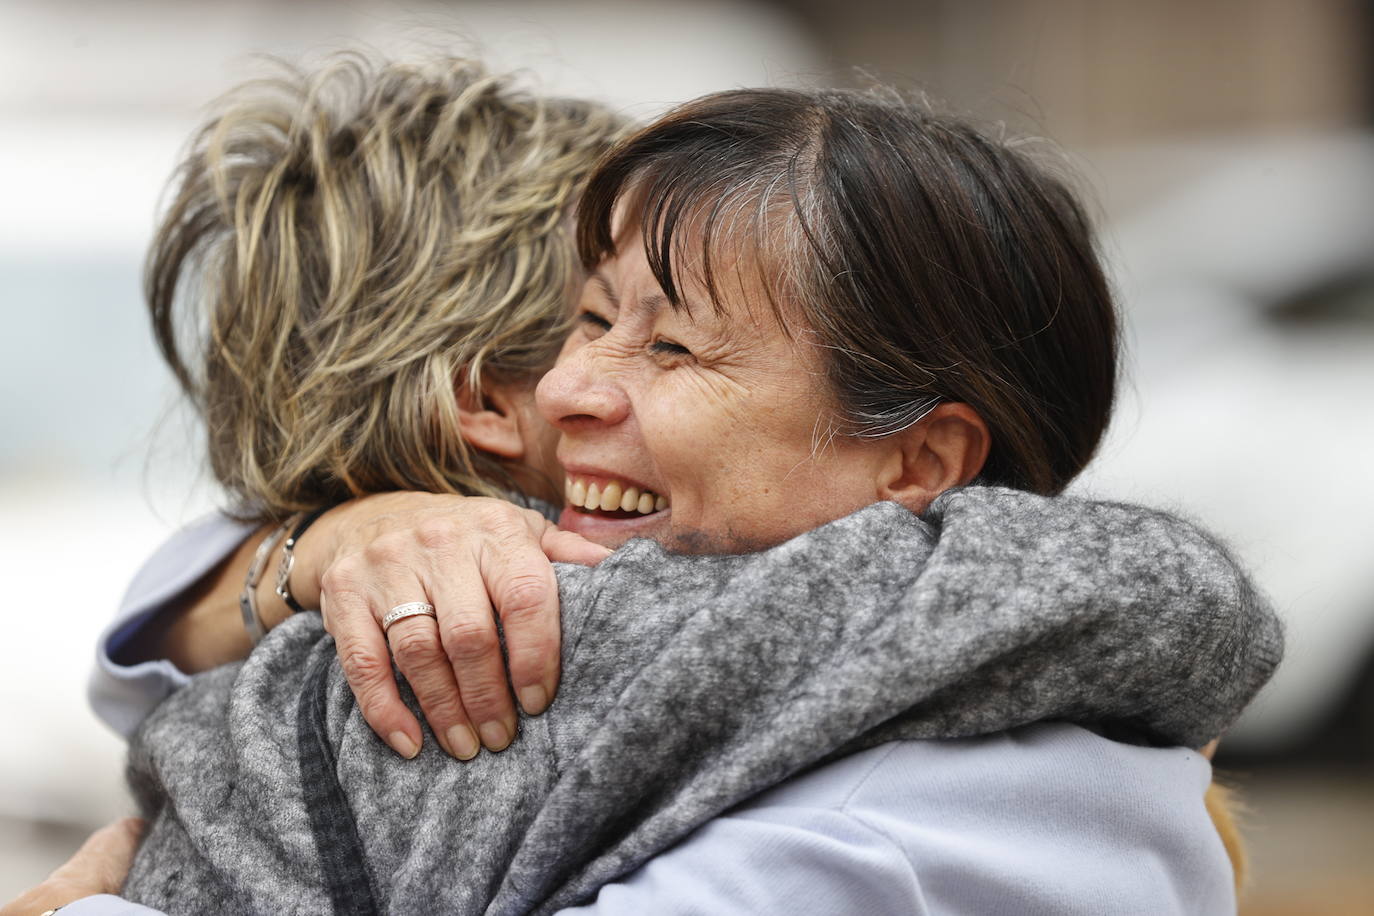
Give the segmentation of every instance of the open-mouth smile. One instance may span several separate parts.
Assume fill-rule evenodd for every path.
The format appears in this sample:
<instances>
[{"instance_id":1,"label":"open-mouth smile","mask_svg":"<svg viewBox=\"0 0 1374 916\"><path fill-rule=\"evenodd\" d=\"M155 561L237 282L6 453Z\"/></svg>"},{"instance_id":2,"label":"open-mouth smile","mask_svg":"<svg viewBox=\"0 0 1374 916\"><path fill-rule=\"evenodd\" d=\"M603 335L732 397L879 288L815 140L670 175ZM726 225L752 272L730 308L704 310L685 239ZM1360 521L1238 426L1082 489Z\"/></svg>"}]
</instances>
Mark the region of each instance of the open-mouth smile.
<instances>
[{"instance_id":1,"label":"open-mouth smile","mask_svg":"<svg viewBox=\"0 0 1374 916\"><path fill-rule=\"evenodd\" d=\"M660 512L668 508L670 503L666 497L647 489L617 479L599 478L586 475L567 475L565 479L565 495L569 507L579 512L598 515L605 518L637 518Z\"/></svg>"}]
</instances>

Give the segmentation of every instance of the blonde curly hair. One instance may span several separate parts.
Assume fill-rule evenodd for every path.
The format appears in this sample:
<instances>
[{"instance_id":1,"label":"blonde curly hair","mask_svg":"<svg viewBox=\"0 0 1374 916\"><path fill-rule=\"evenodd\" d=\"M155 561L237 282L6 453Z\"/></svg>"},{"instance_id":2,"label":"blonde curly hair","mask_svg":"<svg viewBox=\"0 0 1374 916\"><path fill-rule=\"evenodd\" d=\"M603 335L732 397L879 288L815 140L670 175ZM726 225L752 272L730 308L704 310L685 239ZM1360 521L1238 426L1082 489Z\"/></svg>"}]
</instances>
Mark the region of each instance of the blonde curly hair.
<instances>
[{"instance_id":1,"label":"blonde curly hair","mask_svg":"<svg viewBox=\"0 0 1374 916\"><path fill-rule=\"evenodd\" d=\"M145 288L158 346L207 426L210 467L241 517L267 519L365 494L400 489L492 495L510 480L498 458L467 447L459 433L457 384L463 380L478 398L484 380L532 381L551 364L563 339L567 298L582 274L571 238L569 212L596 160L624 131L625 121L593 102L535 97L463 58L403 66L348 52L310 74L281 63L279 76L243 85L229 93L194 138L172 181L168 204L146 262Z\"/></svg>"}]
</instances>

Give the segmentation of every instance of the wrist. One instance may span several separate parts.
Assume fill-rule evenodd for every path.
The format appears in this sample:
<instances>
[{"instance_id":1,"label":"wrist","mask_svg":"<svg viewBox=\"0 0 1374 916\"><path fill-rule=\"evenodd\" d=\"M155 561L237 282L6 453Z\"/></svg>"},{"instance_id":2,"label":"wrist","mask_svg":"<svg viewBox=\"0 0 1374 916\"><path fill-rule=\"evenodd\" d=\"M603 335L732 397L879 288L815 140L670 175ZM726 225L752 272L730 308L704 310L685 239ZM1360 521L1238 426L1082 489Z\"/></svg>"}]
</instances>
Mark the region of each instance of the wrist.
<instances>
[{"instance_id":1,"label":"wrist","mask_svg":"<svg viewBox=\"0 0 1374 916\"><path fill-rule=\"evenodd\" d=\"M259 616L265 630L269 631L298 611L319 609L321 592L320 581L336 551L339 518L351 503L312 512L294 519L291 532L274 549L269 559L270 574L265 574L255 587Z\"/></svg>"},{"instance_id":2,"label":"wrist","mask_svg":"<svg viewBox=\"0 0 1374 916\"><path fill-rule=\"evenodd\" d=\"M290 617L294 613L277 594L274 585L274 580L270 577L265 577L256 586L254 590L258 615L264 631L269 632Z\"/></svg>"},{"instance_id":3,"label":"wrist","mask_svg":"<svg viewBox=\"0 0 1374 916\"><path fill-rule=\"evenodd\" d=\"M307 609L292 593L291 577L296 561L296 547L309 529L318 520L332 507L326 506L293 517L290 523L295 526L286 538L280 550L280 558L275 579L274 592L293 614Z\"/></svg>"},{"instance_id":4,"label":"wrist","mask_svg":"<svg viewBox=\"0 0 1374 916\"><path fill-rule=\"evenodd\" d=\"M313 547L323 541L328 525L319 524L332 506L306 512L298 513L272 531L262 542L247 575L240 601L241 615L246 633L254 643L293 614L305 610L318 608L319 591L313 561L321 553ZM312 547L299 550L308 532Z\"/></svg>"},{"instance_id":5,"label":"wrist","mask_svg":"<svg viewBox=\"0 0 1374 916\"><path fill-rule=\"evenodd\" d=\"M352 508L359 501L355 499L329 508L316 518L293 548L294 561L289 576L289 592L298 605L307 610L319 610L322 590L321 581L325 572L336 556L341 535ZM288 616L292 611L279 596L274 595L275 604L283 615Z\"/></svg>"},{"instance_id":6,"label":"wrist","mask_svg":"<svg viewBox=\"0 0 1374 916\"><path fill-rule=\"evenodd\" d=\"M241 623L253 646L261 641L268 629L265 622L260 604L260 594L263 584L267 579L267 570L282 542L288 535L297 518L293 517L277 525L263 538L252 556L238 600Z\"/></svg>"}]
</instances>

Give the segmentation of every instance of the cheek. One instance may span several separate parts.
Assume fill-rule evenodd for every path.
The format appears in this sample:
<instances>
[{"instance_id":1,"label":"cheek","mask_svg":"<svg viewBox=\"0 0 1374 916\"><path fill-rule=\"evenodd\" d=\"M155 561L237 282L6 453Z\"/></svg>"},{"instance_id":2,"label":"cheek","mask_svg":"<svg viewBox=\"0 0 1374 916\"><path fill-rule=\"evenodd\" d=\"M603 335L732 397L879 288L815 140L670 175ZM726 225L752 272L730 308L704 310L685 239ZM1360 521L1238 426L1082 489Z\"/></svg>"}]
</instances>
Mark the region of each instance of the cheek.
<instances>
[{"instance_id":1,"label":"cheek","mask_svg":"<svg viewBox=\"0 0 1374 916\"><path fill-rule=\"evenodd\" d=\"M815 424L814 410L784 411L777 404L736 397L716 389L713 397L693 399L691 410L664 410L653 430L645 429L646 440L658 443L660 469L673 494L677 523L709 530L782 540L795 532L784 530L795 516L794 503L825 493L825 476L816 473L812 435Z\"/></svg>"},{"instance_id":2,"label":"cheek","mask_svg":"<svg viewBox=\"0 0 1374 916\"><path fill-rule=\"evenodd\" d=\"M757 465L757 455L769 453L767 432L760 428L760 419L766 416L751 402L745 389L734 382L686 370L680 370L660 376L639 389L636 407L646 446L656 457L661 471L679 476L683 481L717 478L731 470L746 471Z\"/></svg>"},{"instance_id":3,"label":"cheek","mask_svg":"<svg viewBox=\"0 0 1374 916\"><path fill-rule=\"evenodd\" d=\"M877 500L875 448L866 442L827 437L826 415L812 403L793 404L792 409L779 408L762 427L738 435L737 440L752 439L753 446L731 450L736 465L730 470L736 483L733 506L726 506L724 511L775 543L849 514Z\"/></svg>"}]
</instances>

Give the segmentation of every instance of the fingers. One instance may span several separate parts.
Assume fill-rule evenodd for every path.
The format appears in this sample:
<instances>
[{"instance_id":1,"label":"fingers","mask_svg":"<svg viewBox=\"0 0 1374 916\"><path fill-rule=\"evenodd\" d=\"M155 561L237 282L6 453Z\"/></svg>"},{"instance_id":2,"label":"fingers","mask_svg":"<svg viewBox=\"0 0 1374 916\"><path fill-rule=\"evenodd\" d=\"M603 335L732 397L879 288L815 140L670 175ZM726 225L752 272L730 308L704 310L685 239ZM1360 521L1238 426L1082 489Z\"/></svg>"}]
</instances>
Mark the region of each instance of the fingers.
<instances>
[{"instance_id":1,"label":"fingers","mask_svg":"<svg viewBox=\"0 0 1374 916\"><path fill-rule=\"evenodd\" d=\"M321 581L321 605L328 631L334 634L344 672L368 724L404 757L418 753L422 733L418 722L401 701L389 663L392 657L414 691L425 716L445 750L462 760L472 757L480 744L498 751L514 740L518 723L511 685L528 713L537 714L546 709L558 687L560 632L557 583L546 552L560 560L594 565L610 552L573 534L560 532L539 514L498 500L435 496L431 494L390 494L390 499L370 497L383 512L349 527ZM378 623L393 606L424 600L435 605L437 620L416 616L398 621L384 637ZM498 614L505 634L509 677L497 625Z\"/></svg>"},{"instance_id":2,"label":"fingers","mask_svg":"<svg viewBox=\"0 0 1374 916\"><path fill-rule=\"evenodd\" d=\"M560 636L557 588L551 565L540 547L540 537L551 524L538 513L498 502L472 503L476 510L456 529L451 518L417 530L431 555L449 558L426 584L439 610L439 632L468 715L475 724L483 746L500 751L514 739L518 722L508 686L514 686L527 713L538 714L545 709L557 688ZM492 607L503 624L507 657L503 659Z\"/></svg>"},{"instance_id":3,"label":"fingers","mask_svg":"<svg viewBox=\"0 0 1374 916\"><path fill-rule=\"evenodd\" d=\"M440 639L436 620L425 616L402 619L391 626L386 635L392 654L401 673L405 676L422 708L426 719L446 752L461 760L471 760L481 748L461 699L458 685Z\"/></svg>"},{"instance_id":4,"label":"fingers","mask_svg":"<svg viewBox=\"0 0 1374 916\"><path fill-rule=\"evenodd\" d=\"M463 709L474 726L483 746L494 751L503 750L515 737L517 720L509 689L499 636L485 585L473 557L464 554L462 563L455 563L451 574L440 575L427 584L439 613L437 631L441 645L441 661L446 662L449 679L459 685Z\"/></svg>"},{"instance_id":5,"label":"fingers","mask_svg":"<svg viewBox=\"0 0 1374 916\"><path fill-rule=\"evenodd\" d=\"M446 752L462 761L477 756L480 746L451 664L441 640L437 621L433 616L403 617L382 633L397 667L410 686L431 729ZM448 601L420 578L424 565L416 565L412 541L408 537L379 539L363 553L374 572L371 583L371 623L375 628L394 607L414 602L425 602L448 611ZM490 627L490 608L484 605L481 611ZM498 676L501 671L498 642L496 653ZM430 560L435 554L427 551L421 558Z\"/></svg>"},{"instance_id":6,"label":"fingers","mask_svg":"<svg viewBox=\"0 0 1374 916\"><path fill-rule=\"evenodd\" d=\"M400 700L389 667L387 651L414 692L428 722L445 751L460 759L471 759L483 745L492 750L503 750L516 735L517 721L496 624L476 559L478 539L470 531L476 524L437 515L374 536L364 547L333 564L326 574L325 594L330 606L329 618L338 618L336 638L341 661L365 719L396 750L409 758L420 748L419 724ZM435 606L438 620L414 616L397 622L378 640L379 622L395 605L424 600ZM492 502L480 531L509 529L521 523L515 508Z\"/></svg>"},{"instance_id":7,"label":"fingers","mask_svg":"<svg viewBox=\"0 0 1374 916\"><path fill-rule=\"evenodd\" d=\"M482 556L482 577L501 620L505 637L510 680L522 708L528 715L537 715L545 710L556 693L560 669L561 619L557 582L551 564L537 541L523 533L503 542L485 547Z\"/></svg>"},{"instance_id":8,"label":"fingers","mask_svg":"<svg viewBox=\"0 0 1374 916\"><path fill-rule=\"evenodd\" d=\"M554 562L564 562L594 567L612 553L610 549L590 541L575 532L563 531L550 522L541 537L541 546L548 559Z\"/></svg>"},{"instance_id":9,"label":"fingers","mask_svg":"<svg viewBox=\"0 0 1374 916\"><path fill-rule=\"evenodd\" d=\"M322 579L321 609L327 630L334 636L341 669L357 700L361 714L375 733L404 758L411 759L419 753L422 737L419 722L401 700L393 674L388 646L382 635L358 570L349 561L338 561L327 570Z\"/></svg>"}]
</instances>

